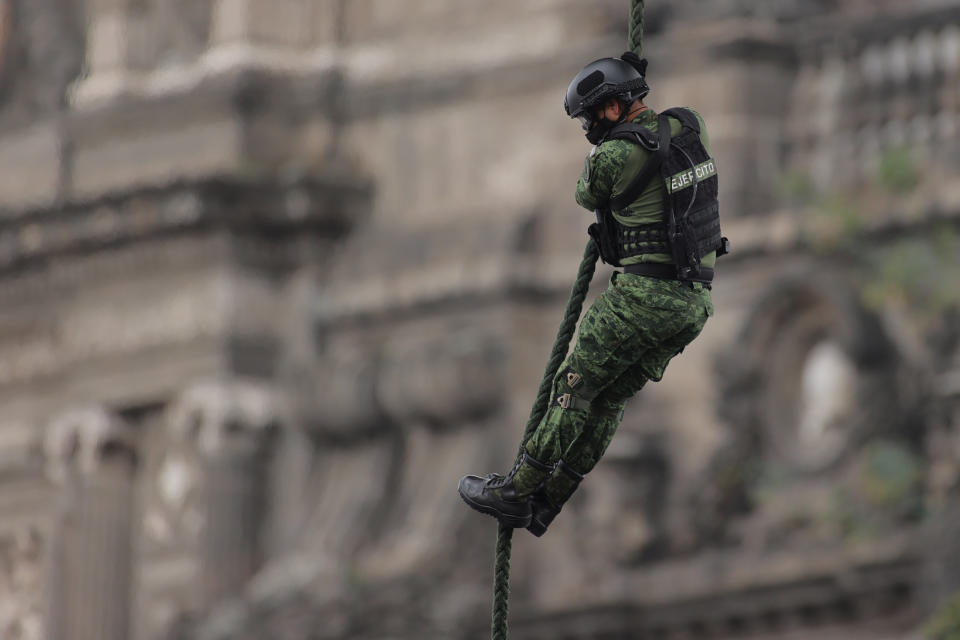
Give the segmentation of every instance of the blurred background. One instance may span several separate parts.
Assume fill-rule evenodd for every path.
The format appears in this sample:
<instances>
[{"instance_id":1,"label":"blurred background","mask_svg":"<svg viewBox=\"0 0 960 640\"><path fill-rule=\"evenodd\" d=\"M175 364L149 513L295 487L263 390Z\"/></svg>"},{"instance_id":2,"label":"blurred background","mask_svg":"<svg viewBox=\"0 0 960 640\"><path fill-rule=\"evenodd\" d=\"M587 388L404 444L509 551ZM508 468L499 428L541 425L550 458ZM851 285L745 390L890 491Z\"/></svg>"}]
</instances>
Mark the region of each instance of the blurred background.
<instances>
[{"instance_id":1,"label":"blurred background","mask_svg":"<svg viewBox=\"0 0 960 640\"><path fill-rule=\"evenodd\" d=\"M592 215L574 205L573 190L590 147L561 106L566 85L586 62L625 51L629 1L619 0L0 0L0 639L9 640L481 639L488 635L496 522L466 509L455 492L460 475L506 469L511 464L581 257ZM607 455L544 537L514 536L511 630L518 639L712 638L947 639L960 616L953 594L960 588L960 0L647 0L645 42L652 107L691 106L704 115L720 170L722 220L734 254L721 260L713 293L717 311L700 338L633 401ZM591 294L603 290L611 269L601 264Z\"/></svg>"}]
</instances>

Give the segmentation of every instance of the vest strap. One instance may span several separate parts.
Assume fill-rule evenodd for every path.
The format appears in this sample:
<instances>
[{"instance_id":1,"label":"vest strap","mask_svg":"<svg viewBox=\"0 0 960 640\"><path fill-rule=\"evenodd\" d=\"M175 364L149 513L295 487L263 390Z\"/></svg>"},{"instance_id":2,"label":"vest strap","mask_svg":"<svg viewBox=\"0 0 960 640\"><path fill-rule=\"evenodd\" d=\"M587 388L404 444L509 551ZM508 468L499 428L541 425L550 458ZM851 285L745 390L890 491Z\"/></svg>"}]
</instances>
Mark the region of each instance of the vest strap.
<instances>
[{"instance_id":1,"label":"vest strap","mask_svg":"<svg viewBox=\"0 0 960 640\"><path fill-rule=\"evenodd\" d=\"M605 136L604 141L619 139L628 140L639 144L649 151L658 151L660 140L658 134L645 127L632 122L626 122L615 125Z\"/></svg>"},{"instance_id":2,"label":"vest strap","mask_svg":"<svg viewBox=\"0 0 960 640\"><path fill-rule=\"evenodd\" d=\"M675 118L685 127L692 130L699 135L701 132L699 122L693 112L688 109L681 107L675 107L666 110L662 113Z\"/></svg>"}]
</instances>

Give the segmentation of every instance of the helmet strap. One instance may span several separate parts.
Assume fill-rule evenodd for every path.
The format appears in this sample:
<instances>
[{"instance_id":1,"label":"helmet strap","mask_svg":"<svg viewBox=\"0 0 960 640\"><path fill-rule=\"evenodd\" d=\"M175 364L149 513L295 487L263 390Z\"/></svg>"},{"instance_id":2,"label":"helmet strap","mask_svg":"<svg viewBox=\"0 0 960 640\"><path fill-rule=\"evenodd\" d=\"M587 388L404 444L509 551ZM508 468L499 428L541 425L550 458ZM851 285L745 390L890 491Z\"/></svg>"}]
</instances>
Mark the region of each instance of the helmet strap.
<instances>
[{"instance_id":1,"label":"helmet strap","mask_svg":"<svg viewBox=\"0 0 960 640\"><path fill-rule=\"evenodd\" d=\"M603 142L604 139L611 129L618 123L602 118L597 121L596 125L587 132L585 136L590 143L594 145L598 145Z\"/></svg>"},{"instance_id":2,"label":"helmet strap","mask_svg":"<svg viewBox=\"0 0 960 640\"><path fill-rule=\"evenodd\" d=\"M624 121L627 115L630 106L622 99L621 100L624 104L619 117L616 121L612 121L604 117L597 119L595 125L587 132L585 136L590 143L594 145L598 145L603 142L608 133L617 125Z\"/></svg>"}]
</instances>

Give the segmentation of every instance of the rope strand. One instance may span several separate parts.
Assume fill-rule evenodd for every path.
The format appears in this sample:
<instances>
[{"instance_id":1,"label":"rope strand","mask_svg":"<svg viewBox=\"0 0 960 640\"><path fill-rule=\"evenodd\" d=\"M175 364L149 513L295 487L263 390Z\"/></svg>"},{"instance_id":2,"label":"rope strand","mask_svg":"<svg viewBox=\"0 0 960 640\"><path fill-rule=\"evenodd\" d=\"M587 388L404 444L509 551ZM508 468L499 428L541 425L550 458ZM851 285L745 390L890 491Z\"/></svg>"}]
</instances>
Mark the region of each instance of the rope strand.
<instances>
[{"instance_id":1,"label":"rope strand","mask_svg":"<svg viewBox=\"0 0 960 640\"><path fill-rule=\"evenodd\" d=\"M599 249L591 238L587 244L563 319L519 447L518 458L522 453L525 445L547 412L553 379L567 354L599 256ZM507 640L508 632L509 584L513 529L499 524L495 558L492 624L492 640ZM631 0L628 28L628 47L638 55L642 55L642 40L644 25L644 0Z\"/></svg>"},{"instance_id":2,"label":"rope strand","mask_svg":"<svg viewBox=\"0 0 960 640\"><path fill-rule=\"evenodd\" d=\"M536 398L523 435L518 456L522 453L524 446L539 424L548 409L553 379L567 354L595 269L599 254L599 250L591 237L587 244L573 289ZM494 583L494 601L492 619L492 640L507 640L507 623L509 603L509 579L513 529L499 524L495 560Z\"/></svg>"},{"instance_id":3,"label":"rope strand","mask_svg":"<svg viewBox=\"0 0 960 640\"><path fill-rule=\"evenodd\" d=\"M628 30L628 48L642 58L642 42L644 27L644 0L632 0L631 3Z\"/></svg>"},{"instance_id":4,"label":"rope strand","mask_svg":"<svg viewBox=\"0 0 960 640\"><path fill-rule=\"evenodd\" d=\"M529 418L525 428L518 456L522 454L524 446L539 425L547 411L552 390L553 379L566 356L591 282L595 271L596 262L599 257L599 250L591 237L586 246L581 264L552 351Z\"/></svg>"},{"instance_id":5,"label":"rope strand","mask_svg":"<svg viewBox=\"0 0 960 640\"><path fill-rule=\"evenodd\" d=\"M499 524L495 558L494 588L493 592L494 602L492 618L492 640L507 640L508 624L510 563L511 559L513 529Z\"/></svg>"}]
</instances>

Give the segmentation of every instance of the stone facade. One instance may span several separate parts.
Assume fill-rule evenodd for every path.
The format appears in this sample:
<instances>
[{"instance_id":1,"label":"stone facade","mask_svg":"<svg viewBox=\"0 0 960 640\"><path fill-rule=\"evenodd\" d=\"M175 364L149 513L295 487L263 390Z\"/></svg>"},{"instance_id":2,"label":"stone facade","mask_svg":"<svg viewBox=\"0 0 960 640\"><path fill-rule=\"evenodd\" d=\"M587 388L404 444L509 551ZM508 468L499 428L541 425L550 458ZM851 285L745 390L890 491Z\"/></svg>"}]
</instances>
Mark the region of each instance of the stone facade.
<instances>
[{"instance_id":1,"label":"stone facade","mask_svg":"<svg viewBox=\"0 0 960 640\"><path fill-rule=\"evenodd\" d=\"M590 214L577 210L571 195L587 146L559 106L566 83L587 60L623 51L627 3L383 0L0 0L0 538L0 636L28 640L239 640L249 638L481 638L487 633L495 524L463 507L453 488L460 474L508 468L580 258ZM523 638L912 638L942 597L960 588L956 546L960 378L957 158L960 154L960 3L918 2L648 2L647 43L654 108L689 104L704 114L721 171L725 233L734 243L713 292L718 314L662 380L634 400L608 454L544 539L515 535L511 625ZM592 294L599 293L610 270L601 267Z\"/></svg>"}]
</instances>

